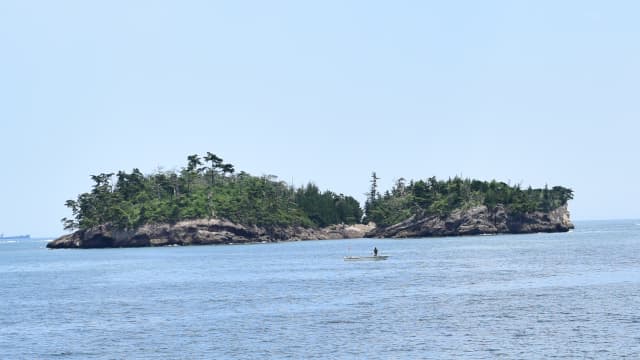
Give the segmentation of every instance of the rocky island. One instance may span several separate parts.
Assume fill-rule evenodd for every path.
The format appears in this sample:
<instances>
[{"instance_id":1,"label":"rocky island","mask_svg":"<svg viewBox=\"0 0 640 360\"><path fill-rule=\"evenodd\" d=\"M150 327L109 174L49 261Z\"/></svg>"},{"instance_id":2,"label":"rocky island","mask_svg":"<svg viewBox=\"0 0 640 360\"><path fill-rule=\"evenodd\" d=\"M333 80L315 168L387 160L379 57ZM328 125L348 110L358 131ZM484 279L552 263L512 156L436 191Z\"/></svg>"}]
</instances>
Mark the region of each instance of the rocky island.
<instances>
[{"instance_id":1,"label":"rocky island","mask_svg":"<svg viewBox=\"0 0 640 360\"><path fill-rule=\"evenodd\" d=\"M47 248L96 248L253 243L288 241L336 239L372 237L379 238L398 238L512 233L561 232L573 229L566 203L574 196L572 190L562 187L522 190L519 185L512 186L502 182L455 178L444 181L433 178L408 182L401 178L390 191L381 194L377 188L377 175L372 173L370 190L363 209L353 197L328 191L322 192L312 183L297 189L272 176L255 177L243 172L236 174L233 165L223 163L222 159L211 153L203 157L189 155L187 166L179 172L160 172L146 176L136 169L129 173L122 171L91 176L95 183L91 191L80 195L76 200L68 200L65 205L71 209L74 217L62 219L66 229L74 231L48 243Z\"/></svg>"}]
</instances>

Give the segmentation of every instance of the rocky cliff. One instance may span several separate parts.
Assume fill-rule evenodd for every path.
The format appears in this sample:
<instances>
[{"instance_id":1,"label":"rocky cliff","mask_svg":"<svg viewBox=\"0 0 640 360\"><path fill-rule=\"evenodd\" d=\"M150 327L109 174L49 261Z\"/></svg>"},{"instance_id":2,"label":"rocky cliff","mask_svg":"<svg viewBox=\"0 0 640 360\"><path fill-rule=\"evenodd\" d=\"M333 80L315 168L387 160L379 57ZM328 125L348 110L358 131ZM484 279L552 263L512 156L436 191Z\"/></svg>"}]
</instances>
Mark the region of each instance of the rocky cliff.
<instances>
[{"instance_id":1,"label":"rocky cliff","mask_svg":"<svg viewBox=\"0 0 640 360\"><path fill-rule=\"evenodd\" d=\"M570 220L569 212L566 205L549 212L537 212L518 215L509 215L501 205L490 211L485 205L463 210L456 210L446 217L432 216L418 217L414 216L400 223L387 227L377 227L367 233L364 237L388 238L430 237L435 236L455 236L485 234L512 233L561 232L565 232L575 227Z\"/></svg>"},{"instance_id":2,"label":"rocky cliff","mask_svg":"<svg viewBox=\"0 0 640 360\"><path fill-rule=\"evenodd\" d=\"M373 227L364 225L337 225L321 229L315 229L299 227L279 227L265 228L254 226L245 226L222 220L214 219L212 220L201 220L183 221L173 225L165 224L146 225L136 230L127 231L115 229L107 225L99 226L65 235L48 243L47 248L95 248L136 247L182 245L196 245L219 244L314 240L354 238L361 238Z\"/></svg>"},{"instance_id":3,"label":"rocky cliff","mask_svg":"<svg viewBox=\"0 0 640 360\"><path fill-rule=\"evenodd\" d=\"M485 205L472 208L455 211L446 217L432 216L418 217L414 216L400 223L387 227L377 227L366 225L337 225L321 229L315 229L300 227L279 227L265 228L254 226L244 226L220 219L183 221L176 224L158 224L146 225L136 230L118 230L106 225L78 231L61 237L48 243L47 248L99 248L221 244L340 239L369 237L374 238L399 238L511 233L565 232L573 228L567 207L563 206L549 212L537 212L516 216L508 214L502 206L490 211Z\"/></svg>"}]
</instances>

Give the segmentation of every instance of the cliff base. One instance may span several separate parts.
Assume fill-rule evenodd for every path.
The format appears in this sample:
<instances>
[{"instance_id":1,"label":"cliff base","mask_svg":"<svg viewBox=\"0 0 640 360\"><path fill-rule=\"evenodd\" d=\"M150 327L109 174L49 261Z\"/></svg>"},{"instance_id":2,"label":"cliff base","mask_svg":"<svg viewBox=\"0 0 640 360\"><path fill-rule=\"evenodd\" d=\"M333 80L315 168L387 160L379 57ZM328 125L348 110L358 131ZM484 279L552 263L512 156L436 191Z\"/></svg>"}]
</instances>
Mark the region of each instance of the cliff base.
<instances>
[{"instance_id":1,"label":"cliff base","mask_svg":"<svg viewBox=\"0 0 640 360\"><path fill-rule=\"evenodd\" d=\"M362 238L373 227L365 225L336 225L320 229L316 229L300 227L278 227L264 228L256 226L244 226L220 219L181 221L175 224L150 224L135 230L121 230L115 229L108 225L103 225L62 236L48 243L47 248L103 248L187 245L232 244L307 240L319 240L353 238Z\"/></svg>"},{"instance_id":2,"label":"cliff base","mask_svg":"<svg viewBox=\"0 0 640 360\"><path fill-rule=\"evenodd\" d=\"M409 238L443 236L456 236L486 234L513 233L566 232L575 227L570 220L569 211L565 205L549 212L538 212L515 215L509 215L501 205L490 211L486 206L483 205L464 210L456 210L446 217L432 216L418 217L414 216L400 223L386 227L377 227L367 233L364 237L385 238Z\"/></svg>"}]
</instances>

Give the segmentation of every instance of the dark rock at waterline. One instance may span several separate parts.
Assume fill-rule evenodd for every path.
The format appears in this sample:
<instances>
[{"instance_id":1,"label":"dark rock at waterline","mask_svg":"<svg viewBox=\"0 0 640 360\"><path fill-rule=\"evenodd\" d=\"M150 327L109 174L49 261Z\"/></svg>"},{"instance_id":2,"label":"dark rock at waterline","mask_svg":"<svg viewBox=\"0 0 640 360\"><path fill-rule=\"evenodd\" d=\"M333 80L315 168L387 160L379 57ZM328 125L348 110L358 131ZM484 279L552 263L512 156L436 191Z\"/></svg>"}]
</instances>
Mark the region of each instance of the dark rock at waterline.
<instances>
[{"instance_id":1,"label":"dark rock at waterline","mask_svg":"<svg viewBox=\"0 0 640 360\"><path fill-rule=\"evenodd\" d=\"M65 235L48 243L47 248L105 248L185 245L201 245L267 242L356 238L361 238L373 227L366 225L336 225L320 229L316 229L301 227L276 227L266 228L255 226L244 226L220 219L183 221L175 224L149 224L134 230L119 230L107 225L102 225Z\"/></svg>"},{"instance_id":2,"label":"dark rock at waterline","mask_svg":"<svg viewBox=\"0 0 640 360\"><path fill-rule=\"evenodd\" d=\"M270 227L244 226L220 219L183 221L176 224L150 224L135 230L119 230L107 225L103 225L65 235L48 243L47 248L105 248L185 245L237 244L244 243L360 238L364 237L377 238L407 238L510 233L565 232L575 227L570 220L569 212L566 205L549 212L537 212L518 215L509 215L501 205L490 211L486 206L478 206L468 209L454 211L447 217L433 216L413 217L394 225L386 227L375 227L371 225L337 225L320 229L300 227Z\"/></svg>"}]
</instances>

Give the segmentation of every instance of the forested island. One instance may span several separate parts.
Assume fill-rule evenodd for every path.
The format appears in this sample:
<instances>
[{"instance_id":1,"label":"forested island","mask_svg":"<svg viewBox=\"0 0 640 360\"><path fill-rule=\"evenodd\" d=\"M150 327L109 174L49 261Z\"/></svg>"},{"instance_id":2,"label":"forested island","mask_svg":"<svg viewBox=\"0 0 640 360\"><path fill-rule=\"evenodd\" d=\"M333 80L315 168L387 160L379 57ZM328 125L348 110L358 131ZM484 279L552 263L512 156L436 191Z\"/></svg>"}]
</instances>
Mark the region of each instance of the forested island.
<instances>
[{"instance_id":1,"label":"forested island","mask_svg":"<svg viewBox=\"0 0 640 360\"><path fill-rule=\"evenodd\" d=\"M391 190L381 195L377 190L377 175L373 173L371 181L371 189L365 204L365 221L375 222L378 226L368 233L368 237L391 237L395 238L510 233L565 232L575 227L570 220L567 204L573 197L573 190L560 186L522 189L519 184L511 185L493 180L489 182L456 177L443 181L432 177L426 180L412 181L408 183L402 178L398 180Z\"/></svg>"},{"instance_id":2,"label":"forested island","mask_svg":"<svg viewBox=\"0 0 640 360\"><path fill-rule=\"evenodd\" d=\"M186 166L178 171L159 171L145 176L137 168L129 172L105 173L91 176L94 182L91 190L64 204L72 211L72 217L62 219L65 230L74 231L47 244L51 248L80 248L215 244L371 237L415 237L452 235L567 231L572 228L566 204L573 197L572 190L561 186L539 189L521 189L519 185L512 186L502 182L473 180L456 177L445 181L432 178L415 181L398 180L391 190L380 193L377 184L378 177L373 172L366 202L362 208L355 198L327 190L322 191L313 183L297 188L272 175L254 176L244 172L236 172L235 167L211 152L201 157L196 154L188 156Z\"/></svg>"}]
</instances>

